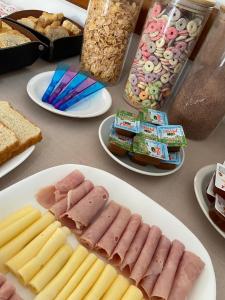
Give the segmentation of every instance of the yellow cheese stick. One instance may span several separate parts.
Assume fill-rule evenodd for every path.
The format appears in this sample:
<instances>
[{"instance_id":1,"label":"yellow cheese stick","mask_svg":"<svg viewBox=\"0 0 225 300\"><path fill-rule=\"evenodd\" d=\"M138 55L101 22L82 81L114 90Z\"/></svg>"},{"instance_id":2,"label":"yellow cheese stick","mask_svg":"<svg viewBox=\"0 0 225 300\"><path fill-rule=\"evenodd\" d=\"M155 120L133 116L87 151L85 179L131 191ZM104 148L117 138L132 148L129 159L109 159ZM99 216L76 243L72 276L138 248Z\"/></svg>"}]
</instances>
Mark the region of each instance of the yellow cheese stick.
<instances>
[{"instance_id":1,"label":"yellow cheese stick","mask_svg":"<svg viewBox=\"0 0 225 300\"><path fill-rule=\"evenodd\" d=\"M0 222L0 230L1 230L14 222L28 214L31 211L35 209L31 206L29 205L11 214L4 219Z\"/></svg>"},{"instance_id":2,"label":"yellow cheese stick","mask_svg":"<svg viewBox=\"0 0 225 300\"><path fill-rule=\"evenodd\" d=\"M143 299L143 295L140 289L139 289L133 285L131 285L128 289L124 296L120 299L123 300L141 300Z\"/></svg>"},{"instance_id":3,"label":"yellow cheese stick","mask_svg":"<svg viewBox=\"0 0 225 300\"><path fill-rule=\"evenodd\" d=\"M84 277L79 284L75 289L71 295L69 296L67 300L82 300L92 287L95 283L102 272L105 266L105 264L102 260L98 259L97 260L86 275Z\"/></svg>"},{"instance_id":4,"label":"yellow cheese stick","mask_svg":"<svg viewBox=\"0 0 225 300\"><path fill-rule=\"evenodd\" d=\"M10 224L5 228L1 230L0 237L0 247L1 247L22 232L29 226L33 223L39 218L41 217L41 214L39 210L35 209L31 211L28 214L16 221L11 224Z\"/></svg>"},{"instance_id":5,"label":"yellow cheese stick","mask_svg":"<svg viewBox=\"0 0 225 300\"><path fill-rule=\"evenodd\" d=\"M60 272L53 279L41 292L37 297L38 299L47 300L53 300L65 286L68 282L77 269L78 269L88 255L88 250L84 247L80 245L75 249L75 251L74 252L66 264ZM61 299L66 299L69 294L74 290L72 289L68 295L64 298L58 298Z\"/></svg>"},{"instance_id":6,"label":"yellow cheese stick","mask_svg":"<svg viewBox=\"0 0 225 300\"><path fill-rule=\"evenodd\" d=\"M66 300L74 290L80 282L85 275L94 264L96 262L97 258L94 254L90 253L80 266L79 268L74 274L62 290L55 299L56 300ZM50 300L53 298L45 298L40 297L34 300Z\"/></svg>"},{"instance_id":7,"label":"yellow cheese stick","mask_svg":"<svg viewBox=\"0 0 225 300\"><path fill-rule=\"evenodd\" d=\"M104 269L100 276L94 285L91 290L88 294L84 299L87 300L97 300L101 299L101 298L108 289L112 283L115 279L117 275L117 270L116 272L115 268L108 264Z\"/></svg>"},{"instance_id":8,"label":"yellow cheese stick","mask_svg":"<svg viewBox=\"0 0 225 300\"><path fill-rule=\"evenodd\" d=\"M35 293L37 293L41 291L54 277L61 269L63 267L70 257L72 255L73 251L72 247L70 245L66 244L57 251L56 253L40 271L30 282L29 285Z\"/></svg>"},{"instance_id":9,"label":"yellow cheese stick","mask_svg":"<svg viewBox=\"0 0 225 300\"><path fill-rule=\"evenodd\" d=\"M57 228L56 230L47 242L41 249L37 255L28 262L20 269L18 271L18 276L21 281L25 284L27 284L40 270L56 252L59 248L65 244L67 236L70 232L68 228L64 227L62 228Z\"/></svg>"},{"instance_id":10,"label":"yellow cheese stick","mask_svg":"<svg viewBox=\"0 0 225 300\"><path fill-rule=\"evenodd\" d=\"M51 236L55 231L55 230L61 226L61 222L56 221L55 222L51 224L34 239L24 248L15 256L10 259L6 264L6 265L10 270L12 272L17 275L18 270L23 266L30 260L37 255L37 254Z\"/></svg>"},{"instance_id":11,"label":"yellow cheese stick","mask_svg":"<svg viewBox=\"0 0 225 300\"><path fill-rule=\"evenodd\" d=\"M120 300L127 290L130 284L128 279L121 275L119 275L110 287L103 297L102 300Z\"/></svg>"},{"instance_id":12,"label":"yellow cheese stick","mask_svg":"<svg viewBox=\"0 0 225 300\"><path fill-rule=\"evenodd\" d=\"M6 272L7 270L4 265L7 261L20 251L26 245L41 232L50 224L55 220L54 216L50 213L47 213L44 215L19 235L7 244L1 248L0 249L0 272Z\"/></svg>"}]
</instances>

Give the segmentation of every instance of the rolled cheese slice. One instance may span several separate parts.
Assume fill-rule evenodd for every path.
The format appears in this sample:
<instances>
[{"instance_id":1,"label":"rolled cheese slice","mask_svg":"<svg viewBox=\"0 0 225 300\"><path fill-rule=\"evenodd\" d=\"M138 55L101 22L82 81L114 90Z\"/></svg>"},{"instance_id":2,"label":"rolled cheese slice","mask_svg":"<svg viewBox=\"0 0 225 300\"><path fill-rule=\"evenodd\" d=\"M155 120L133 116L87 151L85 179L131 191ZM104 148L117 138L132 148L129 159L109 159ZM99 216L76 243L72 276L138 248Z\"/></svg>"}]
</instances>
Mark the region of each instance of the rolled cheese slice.
<instances>
[{"instance_id":1,"label":"rolled cheese slice","mask_svg":"<svg viewBox=\"0 0 225 300\"><path fill-rule=\"evenodd\" d=\"M30 282L29 285L35 293L37 293L41 291L54 277L61 269L63 267L70 257L72 255L73 251L72 247L70 245L66 244L67 245L62 246L56 253L40 271L36 275Z\"/></svg>"},{"instance_id":2,"label":"rolled cheese slice","mask_svg":"<svg viewBox=\"0 0 225 300\"><path fill-rule=\"evenodd\" d=\"M143 295L140 289L139 289L133 285L131 285L128 289L124 296L120 299L123 300L141 300L143 299Z\"/></svg>"},{"instance_id":3,"label":"rolled cheese slice","mask_svg":"<svg viewBox=\"0 0 225 300\"><path fill-rule=\"evenodd\" d=\"M94 264L96 262L97 258L94 254L90 253L80 266L68 282L62 290L55 299L56 300L63 300L67 299L78 285L82 279L89 270ZM50 300L53 298L44 298L43 295L42 295L43 296L34 300ZM40 295L43 294L41 293L40 293Z\"/></svg>"},{"instance_id":4,"label":"rolled cheese slice","mask_svg":"<svg viewBox=\"0 0 225 300\"><path fill-rule=\"evenodd\" d=\"M117 271L110 265L106 265L106 266L95 284L94 285L91 290L88 294L84 299L85 300L97 300L101 299L101 298L108 289L112 283L115 279L117 275Z\"/></svg>"},{"instance_id":5,"label":"rolled cheese slice","mask_svg":"<svg viewBox=\"0 0 225 300\"><path fill-rule=\"evenodd\" d=\"M67 237L67 236L70 232L68 228L64 227L62 228L57 228L56 230L44 246L43 246L38 254L20 269L18 271L18 276L21 281L25 284L27 284L40 270L49 260L56 252L59 248L65 244Z\"/></svg>"},{"instance_id":6,"label":"rolled cheese slice","mask_svg":"<svg viewBox=\"0 0 225 300\"><path fill-rule=\"evenodd\" d=\"M54 216L50 213L47 213L44 215L15 238L8 243L0 249L0 272L6 272L7 270L4 264L17 253L34 238L40 233L50 224L55 220Z\"/></svg>"},{"instance_id":7,"label":"rolled cheese slice","mask_svg":"<svg viewBox=\"0 0 225 300\"><path fill-rule=\"evenodd\" d=\"M28 205L17 211L11 214L5 218L0 222L0 231L9 225L18 220L26 215L31 211L35 209L32 206Z\"/></svg>"},{"instance_id":8,"label":"rolled cheese slice","mask_svg":"<svg viewBox=\"0 0 225 300\"><path fill-rule=\"evenodd\" d=\"M27 262L37 255L40 250L55 231L55 230L61 226L60 222L57 221L51 224L42 232L34 239L24 248L15 256L10 259L6 264L6 265L10 270L12 272L17 275L18 270L24 266Z\"/></svg>"},{"instance_id":9,"label":"rolled cheese slice","mask_svg":"<svg viewBox=\"0 0 225 300\"><path fill-rule=\"evenodd\" d=\"M120 275L119 274L113 283L103 297L102 300L120 300L127 290L130 284L128 278L127 280L124 276Z\"/></svg>"},{"instance_id":10,"label":"rolled cheese slice","mask_svg":"<svg viewBox=\"0 0 225 300\"><path fill-rule=\"evenodd\" d=\"M82 300L92 287L95 283L102 272L105 266L105 264L102 260L98 259L97 260L86 275L84 277L79 284L75 289L72 294L68 297L68 300L74 300L74 299L78 300Z\"/></svg>"},{"instance_id":11,"label":"rolled cheese slice","mask_svg":"<svg viewBox=\"0 0 225 300\"><path fill-rule=\"evenodd\" d=\"M82 246L80 245L79 245L66 264L63 268L49 283L41 292L37 297L38 298L44 300L51 300L55 299L60 292L65 286L71 278L72 276L75 272L80 266L88 255L88 250Z\"/></svg>"},{"instance_id":12,"label":"rolled cheese slice","mask_svg":"<svg viewBox=\"0 0 225 300\"><path fill-rule=\"evenodd\" d=\"M22 232L29 226L42 216L39 210L35 209L31 211L28 214L16 221L8 225L8 226L1 230L0 237L0 247L4 246L4 245L15 237Z\"/></svg>"}]
</instances>

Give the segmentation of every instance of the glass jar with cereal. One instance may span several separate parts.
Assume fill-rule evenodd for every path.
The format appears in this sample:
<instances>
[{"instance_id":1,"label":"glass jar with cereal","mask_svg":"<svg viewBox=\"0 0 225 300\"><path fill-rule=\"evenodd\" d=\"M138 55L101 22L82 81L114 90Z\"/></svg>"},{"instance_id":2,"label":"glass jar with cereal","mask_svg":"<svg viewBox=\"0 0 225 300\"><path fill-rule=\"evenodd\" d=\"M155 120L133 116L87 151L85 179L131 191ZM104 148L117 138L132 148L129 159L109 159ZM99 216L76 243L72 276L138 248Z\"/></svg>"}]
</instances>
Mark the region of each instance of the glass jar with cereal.
<instances>
[{"instance_id":1,"label":"glass jar with cereal","mask_svg":"<svg viewBox=\"0 0 225 300\"><path fill-rule=\"evenodd\" d=\"M144 0L91 0L88 9L88 16L85 24L83 45L81 57L81 70L87 72L98 80L108 83L116 83L120 77L131 35L135 27L143 1Z\"/></svg>"}]
</instances>

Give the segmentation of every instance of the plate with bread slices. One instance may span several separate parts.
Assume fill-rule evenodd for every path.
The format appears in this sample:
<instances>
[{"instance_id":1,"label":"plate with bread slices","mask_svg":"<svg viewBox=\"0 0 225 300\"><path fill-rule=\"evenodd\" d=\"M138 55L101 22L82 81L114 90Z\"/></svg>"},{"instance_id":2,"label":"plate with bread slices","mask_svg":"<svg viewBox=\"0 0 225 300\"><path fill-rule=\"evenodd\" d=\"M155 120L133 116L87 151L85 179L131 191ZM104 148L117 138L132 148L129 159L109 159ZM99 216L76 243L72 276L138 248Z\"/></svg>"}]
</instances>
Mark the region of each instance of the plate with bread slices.
<instances>
[{"instance_id":1,"label":"plate with bread slices","mask_svg":"<svg viewBox=\"0 0 225 300\"><path fill-rule=\"evenodd\" d=\"M42 140L41 130L27 119L21 114L12 107L8 102L4 101L0 101L0 165L0 179L14 169L30 156L33 151L34 151L35 147L34 145Z\"/></svg>"}]
</instances>

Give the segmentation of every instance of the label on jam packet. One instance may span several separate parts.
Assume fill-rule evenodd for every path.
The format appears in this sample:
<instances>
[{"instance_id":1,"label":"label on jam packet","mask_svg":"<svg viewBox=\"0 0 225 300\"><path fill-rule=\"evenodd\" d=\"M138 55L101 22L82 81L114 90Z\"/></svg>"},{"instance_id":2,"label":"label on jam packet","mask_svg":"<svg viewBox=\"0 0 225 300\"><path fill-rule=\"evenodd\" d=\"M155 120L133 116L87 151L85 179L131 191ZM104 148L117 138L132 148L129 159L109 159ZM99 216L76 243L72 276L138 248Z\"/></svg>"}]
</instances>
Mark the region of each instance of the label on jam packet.
<instances>
[{"instance_id":1,"label":"label on jam packet","mask_svg":"<svg viewBox=\"0 0 225 300\"><path fill-rule=\"evenodd\" d=\"M218 163L217 166L216 173L215 184L216 188L217 188L223 191L224 193L225 191L225 166L221 164Z\"/></svg>"},{"instance_id":2,"label":"label on jam packet","mask_svg":"<svg viewBox=\"0 0 225 300\"><path fill-rule=\"evenodd\" d=\"M118 128L135 133L139 133L140 129L140 119L134 114L130 112L120 111L116 114L114 124L115 129L116 128Z\"/></svg>"},{"instance_id":3,"label":"label on jam packet","mask_svg":"<svg viewBox=\"0 0 225 300\"><path fill-rule=\"evenodd\" d=\"M113 128L109 136L109 142L112 142L116 145L128 151L131 151L132 149L133 139L129 137L123 136L119 134L117 134L114 128Z\"/></svg>"},{"instance_id":4,"label":"label on jam packet","mask_svg":"<svg viewBox=\"0 0 225 300\"><path fill-rule=\"evenodd\" d=\"M142 120L148 122L149 122L156 125L168 125L168 121L167 114L164 112L156 110L150 109L143 109L143 110L140 114Z\"/></svg>"},{"instance_id":5,"label":"label on jam packet","mask_svg":"<svg viewBox=\"0 0 225 300\"><path fill-rule=\"evenodd\" d=\"M158 137L157 126L146 122L141 122L140 125L140 131L139 135L144 136L152 140L158 141Z\"/></svg>"},{"instance_id":6,"label":"label on jam packet","mask_svg":"<svg viewBox=\"0 0 225 300\"><path fill-rule=\"evenodd\" d=\"M169 160L163 161L163 163L171 164L180 165L181 161L181 156L180 152L173 152L169 153Z\"/></svg>"},{"instance_id":7,"label":"label on jam packet","mask_svg":"<svg viewBox=\"0 0 225 300\"><path fill-rule=\"evenodd\" d=\"M147 155L152 157L157 158L161 160L169 160L169 155L167 145L156 141L151 140L147 138L140 136L135 136L133 142L133 152L136 153Z\"/></svg>"},{"instance_id":8,"label":"label on jam packet","mask_svg":"<svg viewBox=\"0 0 225 300\"><path fill-rule=\"evenodd\" d=\"M224 200L221 196L217 195L216 196L215 205L215 209L221 214L225 217L225 198Z\"/></svg>"},{"instance_id":9,"label":"label on jam packet","mask_svg":"<svg viewBox=\"0 0 225 300\"><path fill-rule=\"evenodd\" d=\"M187 145L187 143L183 129L183 127L179 125L167 125L165 126L159 126L158 129L158 135L160 142L167 144L169 146L182 147Z\"/></svg>"}]
</instances>

